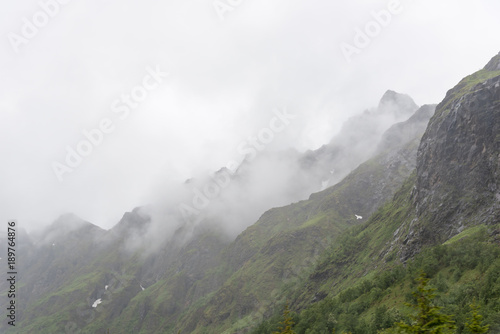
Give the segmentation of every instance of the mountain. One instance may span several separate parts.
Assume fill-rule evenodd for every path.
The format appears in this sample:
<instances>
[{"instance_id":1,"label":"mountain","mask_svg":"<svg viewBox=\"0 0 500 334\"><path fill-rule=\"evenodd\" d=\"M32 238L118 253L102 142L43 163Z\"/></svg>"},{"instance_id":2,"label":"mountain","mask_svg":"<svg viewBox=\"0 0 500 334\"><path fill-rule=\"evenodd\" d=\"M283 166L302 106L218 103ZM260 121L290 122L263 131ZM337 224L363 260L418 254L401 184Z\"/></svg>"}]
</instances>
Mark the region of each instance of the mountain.
<instances>
[{"instance_id":1,"label":"mountain","mask_svg":"<svg viewBox=\"0 0 500 334\"><path fill-rule=\"evenodd\" d=\"M437 303L445 312L454 314L458 333L463 333L468 314L469 305L475 301L483 308L482 312L493 333L500 332L499 302L500 298L500 231L498 187L499 183L500 149L498 134L500 103L500 54L492 59L483 69L465 78L446 94L445 100L438 104L418 147L416 170L407 178L391 200L376 210L367 222L343 233L325 252L308 276L300 280L293 289L285 294L295 312L296 333L326 333L334 329L356 333L373 333L391 326L396 321L410 321L411 310L404 306L404 302L414 302L411 292L414 287L414 279L420 271L425 273L439 294ZM273 316L251 333L269 333L278 326L279 306Z\"/></svg>"},{"instance_id":2,"label":"mountain","mask_svg":"<svg viewBox=\"0 0 500 334\"><path fill-rule=\"evenodd\" d=\"M20 302L28 306L19 316L22 322L20 333L49 333L69 331L98 332L110 328L125 333L183 330L188 332L215 321L214 328L231 327L236 318L243 317L255 323L255 305L264 303L268 309L272 304L265 304L269 293L283 285L282 271L298 272L309 266L322 251L341 231L358 222L354 214L367 216L388 198L415 167L416 143L426 127L421 121L434 108L426 106L414 115L425 115L419 118L414 117L398 126L420 128L420 132L398 141L397 150L383 153L360 167L345 181L312 196L307 200L265 213L256 223L232 240L220 223L221 216L218 210L236 219L245 212L226 199L234 194L249 205L262 194L268 206L273 198L258 192L248 192L248 186L272 159L285 160L283 167L295 166L293 179L285 179L288 189L275 191L274 195L293 193L293 198L298 199L318 188L306 186L313 178L317 185L324 175L317 176L313 165L301 165L304 156L294 153L264 153L254 161L245 161L232 177L231 184L220 197L211 200L211 204L218 209L207 210L202 224L179 224L170 236L158 237L164 231L153 223L148 208L137 208L125 214L119 223L109 231L105 231L72 215L64 215L39 235L35 235L26 263L32 267L23 269L21 292ZM383 97L378 108L351 119L341 132L351 137L348 141L334 140L327 147L335 147L336 155L323 157L320 149L315 154L330 165L343 164L343 168L353 168L376 150L384 132L394 121L407 118L418 108L409 97L389 91ZM178 196L188 198L191 189L201 189L205 180L194 179L187 181ZM356 151L348 165L342 160L349 152L348 142L355 146L371 145L371 152ZM299 240L287 259L281 258L284 245L291 240ZM243 287L237 285L239 275L245 275L253 283ZM270 273L255 276L263 262L270 266ZM371 124L377 124L376 128L353 135L354 127L369 129ZM180 218L178 213L168 214L169 219ZM308 261L296 264L295 256ZM262 289L267 283L271 290ZM257 313L265 310L259 306ZM330 170L323 170L330 177Z\"/></svg>"},{"instance_id":3,"label":"mountain","mask_svg":"<svg viewBox=\"0 0 500 334\"><path fill-rule=\"evenodd\" d=\"M257 221L261 214L272 207L282 206L308 198L310 194L322 190L339 182L350 172L376 153L377 144L386 130L393 124L406 120L419 108L409 96L388 90L382 97L377 107L350 118L331 142L316 150L302 153L294 150L275 152L253 150L257 153L247 155L240 165L231 169L223 168L209 177L205 176L195 177L185 182L184 187L176 192L176 199L183 198L185 220L192 222L205 218L224 221L231 238L235 237L246 228ZM210 187L215 188L215 196L210 195Z\"/></svg>"},{"instance_id":4,"label":"mountain","mask_svg":"<svg viewBox=\"0 0 500 334\"><path fill-rule=\"evenodd\" d=\"M420 243L431 243L442 242L472 225L481 224L490 224L500 221L500 93L500 55L497 55L480 71L463 79L458 85L448 92L444 100L439 104L436 115L431 121L425 133L420 146L416 181L415 204L418 222L411 230L412 234L409 238L403 252L404 257L410 256L420 247Z\"/></svg>"},{"instance_id":5,"label":"mountain","mask_svg":"<svg viewBox=\"0 0 500 334\"><path fill-rule=\"evenodd\" d=\"M343 126L338 134L329 143L314 151L307 152L299 159L302 167L313 171L317 178L317 182L327 180L326 185L332 186L341 180L356 167L377 153L377 146L385 132L393 125L406 120L415 113L418 107L412 99L407 95L388 90L382 97L377 107L371 110L367 110L363 113L350 118ZM417 137L416 132L408 135L407 141ZM394 145L400 145L397 141Z\"/></svg>"},{"instance_id":6,"label":"mountain","mask_svg":"<svg viewBox=\"0 0 500 334\"><path fill-rule=\"evenodd\" d=\"M246 330L267 312L275 303L281 288L294 282L299 276L304 275L333 240L343 231L360 222L355 215L367 216L392 196L414 169L416 164L416 152L419 135L411 140L400 142L399 150L385 152L361 165L340 183L321 192L311 195L309 199L280 208L273 209L267 212L253 225L242 233L238 237L228 248L231 254L243 254L247 255L239 260L239 266L232 268L234 272L220 289L203 305L186 319L187 326L181 328L184 333L201 333L205 328L215 327L214 333L226 331L233 333ZM403 126L412 127L413 119L406 122ZM216 326L212 325L215 320Z\"/></svg>"},{"instance_id":7,"label":"mountain","mask_svg":"<svg viewBox=\"0 0 500 334\"><path fill-rule=\"evenodd\" d=\"M198 213L203 219L183 221L174 200L157 213L149 207L137 208L127 214L108 232L71 215L65 215L40 234L26 237L20 271L19 303L25 306L18 316L19 326L13 331L2 324L0 331L10 333L107 333L198 333L270 333L277 328L283 304L289 303L297 333L331 333L333 329L358 333L373 333L391 326L394 321L406 321L410 313L403 303L411 300L412 279L420 270L425 271L440 294L437 303L456 316L459 333L463 332L467 305L474 298L480 303L493 330L499 330L500 270L499 182L500 160L499 124L500 78L500 58L498 54L481 70L465 78L447 93L441 104L417 107L409 96L387 91L377 107L349 120L335 138L320 149L302 154L295 152L263 152L251 161L247 160L230 174L230 182L221 194L207 201L206 207ZM192 193L196 190L200 200L206 180L195 178L181 186L175 195L182 203L191 203ZM282 162L278 171L261 176L272 159ZM252 187L260 178L269 182L269 194ZM259 210L264 213L249 223ZM278 174L284 176L275 182L272 177ZM6 282L0 289L5 294Z\"/></svg>"}]
</instances>

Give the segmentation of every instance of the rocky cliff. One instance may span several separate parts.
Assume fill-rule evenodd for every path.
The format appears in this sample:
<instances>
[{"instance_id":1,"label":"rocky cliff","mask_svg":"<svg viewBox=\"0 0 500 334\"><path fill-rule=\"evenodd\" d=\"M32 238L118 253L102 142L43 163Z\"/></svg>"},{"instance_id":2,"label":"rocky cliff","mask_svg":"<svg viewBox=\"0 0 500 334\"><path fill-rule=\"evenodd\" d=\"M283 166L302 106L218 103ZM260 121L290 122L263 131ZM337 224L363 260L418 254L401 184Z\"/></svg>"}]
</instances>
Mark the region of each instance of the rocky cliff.
<instances>
[{"instance_id":1,"label":"rocky cliff","mask_svg":"<svg viewBox=\"0 0 500 334\"><path fill-rule=\"evenodd\" d=\"M437 106L435 115L431 120L418 149L416 182L412 197L416 215L410 224L403 251L403 260L418 252L422 245L443 242L467 227L482 223L491 224L500 220L500 66L500 55L497 55L481 70L465 78L456 86L447 93L445 99Z\"/></svg>"}]
</instances>

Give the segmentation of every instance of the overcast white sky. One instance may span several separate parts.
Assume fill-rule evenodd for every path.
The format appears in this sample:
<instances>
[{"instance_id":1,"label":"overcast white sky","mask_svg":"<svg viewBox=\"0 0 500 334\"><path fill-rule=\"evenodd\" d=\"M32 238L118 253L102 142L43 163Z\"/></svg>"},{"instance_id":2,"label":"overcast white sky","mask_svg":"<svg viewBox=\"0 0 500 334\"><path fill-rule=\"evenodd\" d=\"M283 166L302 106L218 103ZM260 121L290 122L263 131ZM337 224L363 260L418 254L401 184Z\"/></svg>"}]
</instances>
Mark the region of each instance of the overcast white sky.
<instances>
[{"instance_id":1,"label":"overcast white sky","mask_svg":"<svg viewBox=\"0 0 500 334\"><path fill-rule=\"evenodd\" d=\"M72 212L104 228L113 226L125 212L148 202L152 190L173 180L183 180L201 169L217 169L235 157L237 144L268 124L274 108L286 106L290 113L297 115L296 120L272 142L270 149L293 147L300 150L318 147L332 137L347 117L375 105L387 88L409 94L419 105L439 102L447 91L463 77L479 69L500 50L500 5L498 1L433 0L401 1L401 11L348 63L341 52L340 43L353 43L356 28L364 29L373 18L370 12L385 9L391 1L273 0L224 0L219 2L234 4L221 20L211 0L140 1L122 0L94 1L73 0L52 9L54 15L45 22L40 3L55 3L49 0L18 0L0 4L0 222L15 219L26 229L50 223L62 213ZM84 138L82 131L95 128L106 118L113 122L114 127L72 173L65 173L61 183L52 170L53 161L64 163L67 146L75 148ZM170 73L124 120L111 110L112 103L142 83L148 67ZM24 18L33 23L33 15L41 27L14 50L12 33L22 36Z\"/></svg>"}]
</instances>

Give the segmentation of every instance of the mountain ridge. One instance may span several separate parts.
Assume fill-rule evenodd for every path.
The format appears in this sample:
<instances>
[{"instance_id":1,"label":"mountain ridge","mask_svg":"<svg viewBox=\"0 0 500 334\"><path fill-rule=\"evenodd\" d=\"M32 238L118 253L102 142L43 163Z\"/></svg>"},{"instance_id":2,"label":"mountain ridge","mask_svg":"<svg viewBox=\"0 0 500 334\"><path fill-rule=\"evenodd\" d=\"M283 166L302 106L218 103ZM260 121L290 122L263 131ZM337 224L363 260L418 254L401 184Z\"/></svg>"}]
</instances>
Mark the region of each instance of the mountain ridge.
<instances>
[{"instance_id":1,"label":"mountain ridge","mask_svg":"<svg viewBox=\"0 0 500 334\"><path fill-rule=\"evenodd\" d=\"M389 91L383 96L382 108L396 96L402 99L401 110L385 109L390 114L412 114L403 122L384 128L387 122L373 124L372 132L359 131L359 124L373 122L373 113L365 113L347 123L348 140L305 154L300 160L311 172L316 183L331 172L328 161L342 160L350 151L356 157L340 167L351 172L332 186L293 203L265 211L257 221L231 240L218 227L218 215L208 215L203 225L181 226L152 252L148 252L148 235L131 251L125 251L151 222L140 207L127 214L109 231L102 231L84 223L96 235L88 240L72 232L62 244L46 245L36 248L39 265L26 270L22 294L32 296L23 301L30 305L20 316L23 320L21 333L55 333L74 327L84 333L95 333L109 328L122 333L247 333L270 316L288 299L295 313L312 309L336 301L358 307L354 313L369 317L365 312L393 292L385 290L395 282L403 282L404 264L412 269L420 255L435 246L431 252L453 252L458 242L470 243L477 238L479 244L496 253L488 238L494 238L500 216L500 136L500 112L500 56L495 56L484 68L460 81L437 106L425 105L417 109L406 96ZM384 293L366 287L366 293L375 294L362 304L350 304L363 294L356 287L388 276L388 283L382 283ZM371 158L356 164L364 155L358 155L365 142L370 141ZM338 323L349 324L347 319L337 318ZM451 238L462 233L472 237ZM40 273L46 276L40 280L33 279ZM102 299L101 305L92 306L97 299ZM73 226L72 217L68 216L69 226ZM346 145L353 139L353 148ZM361 333L361 326L352 326Z\"/></svg>"}]
</instances>

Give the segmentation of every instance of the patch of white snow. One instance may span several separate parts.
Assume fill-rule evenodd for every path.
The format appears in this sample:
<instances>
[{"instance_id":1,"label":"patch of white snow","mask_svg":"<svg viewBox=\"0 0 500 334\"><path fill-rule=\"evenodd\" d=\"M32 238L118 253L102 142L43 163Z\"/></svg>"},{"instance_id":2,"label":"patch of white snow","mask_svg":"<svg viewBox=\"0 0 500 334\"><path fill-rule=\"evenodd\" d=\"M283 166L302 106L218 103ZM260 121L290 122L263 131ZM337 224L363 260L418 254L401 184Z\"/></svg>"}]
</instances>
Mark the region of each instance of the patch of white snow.
<instances>
[{"instance_id":1,"label":"patch of white snow","mask_svg":"<svg viewBox=\"0 0 500 334\"><path fill-rule=\"evenodd\" d=\"M100 297L99 299L98 299L93 303L92 307L95 308L97 307L97 305L102 303L102 301Z\"/></svg>"}]
</instances>

